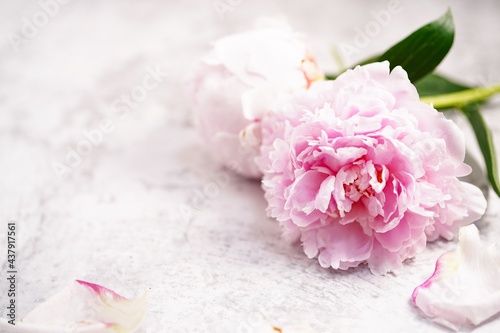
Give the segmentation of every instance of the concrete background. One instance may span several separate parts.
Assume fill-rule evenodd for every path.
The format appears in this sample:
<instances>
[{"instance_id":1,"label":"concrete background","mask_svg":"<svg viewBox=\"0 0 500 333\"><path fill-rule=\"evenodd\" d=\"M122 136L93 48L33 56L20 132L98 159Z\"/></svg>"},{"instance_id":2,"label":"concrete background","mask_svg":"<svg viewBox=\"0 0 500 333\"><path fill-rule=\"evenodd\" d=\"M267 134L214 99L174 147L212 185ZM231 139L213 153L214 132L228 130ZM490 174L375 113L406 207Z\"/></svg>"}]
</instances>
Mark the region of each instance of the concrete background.
<instances>
[{"instance_id":1,"label":"concrete background","mask_svg":"<svg viewBox=\"0 0 500 333\"><path fill-rule=\"evenodd\" d=\"M151 299L147 317L140 332L267 332L272 325L281 327L307 325L318 332L437 332L446 330L421 317L410 302L411 291L432 273L436 258L444 251L456 247L455 241L430 243L427 251L408 263L400 274L381 277L372 276L366 267L337 272L320 268L316 261L307 259L299 246L283 242L278 225L264 215L265 202L259 184L230 175L212 162L191 122L189 105L184 93L184 80L194 62L209 50L211 40L251 28L256 17L283 15L296 30L306 33L322 69L334 71L338 68L330 55L330 46L354 43L358 29L364 30L374 19L374 12L387 9L389 1L224 1L235 5L220 16L211 1L73 1L52 8L53 17L44 20L41 3L34 1L2 1L0 5L0 226L12 219L18 224L18 317L22 316L74 278L100 283L128 297L149 289ZM440 67L441 72L470 84L500 83L500 1L418 1L400 0L400 10L361 47L359 54L343 55L348 65L386 48L421 25L442 15L449 5L454 13L457 34L454 47ZM141 101L118 116L110 111L115 102L141 85L145 76L155 69L165 73ZM108 132L95 144L87 145L88 154L60 178L52 164L61 163L100 125ZM500 240L499 199L491 192L489 210L480 224L482 236L491 242ZM500 147L500 105L496 97L483 112L495 135L496 146ZM6 281L0 275L0 315L5 316ZM477 332L499 332L500 322L498 318L480 327ZM473 155L478 153L474 138L460 117ZM4 248L6 228L0 228L0 248ZM6 271L6 255L0 255L1 272Z\"/></svg>"}]
</instances>

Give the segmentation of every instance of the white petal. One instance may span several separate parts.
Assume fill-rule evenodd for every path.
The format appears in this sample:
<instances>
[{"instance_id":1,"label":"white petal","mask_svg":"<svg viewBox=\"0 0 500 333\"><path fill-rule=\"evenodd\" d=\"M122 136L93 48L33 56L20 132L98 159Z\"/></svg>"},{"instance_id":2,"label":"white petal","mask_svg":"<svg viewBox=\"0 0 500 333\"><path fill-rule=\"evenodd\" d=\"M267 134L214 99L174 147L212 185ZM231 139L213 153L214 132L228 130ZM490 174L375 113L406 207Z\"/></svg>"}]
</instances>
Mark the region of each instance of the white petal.
<instances>
[{"instance_id":1,"label":"white petal","mask_svg":"<svg viewBox=\"0 0 500 333\"><path fill-rule=\"evenodd\" d=\"M478 325L500 312L500 254L495 245L482 246L477 228L473 225L460 228L459 237L459 245L455 251L445 253L437 260L434 274L426 281L414 290L412 297L413 302L422 310L425 315L432 318L436 322L455 330L465 325Z\"/></svg>"},{"instance_id":2,"label":"white petal","mask_svg":"<svg viewBox=\"0 0 500 333\"><path fill-rule=\"evenodd\" d=\"M146 293L134 299L127 299L104 287L83 281L75 280L30 312L27 316L20 321L16 321L15 326L10 324L4 319L0 319L0 331L27 333L56 333L60 332L85 333L110 333L114 332L127 333L134 332L139 326L145 314L148 298Z\"/></svg>"},{"instance_id":3,"label":"white petal","mask_svg":"<svg viewBox=\"0 0 500 333\"><path fill-rule=\"evenodd\" d=\"M215 42L214 51L216 55L227 70L235 75L246 84L250 86L256 86L268 80L272 81L281 78L284 74L286 78L294 71L301 72L300 66L303 58L306 54L307 49L304 43L296 38L293 33L272 29L260 29L241 33L222 38ZM294 84L299 86L305 86L305 77L298 76L299 82L286 82L286 86Z\"/></svg>"}]
</instances>

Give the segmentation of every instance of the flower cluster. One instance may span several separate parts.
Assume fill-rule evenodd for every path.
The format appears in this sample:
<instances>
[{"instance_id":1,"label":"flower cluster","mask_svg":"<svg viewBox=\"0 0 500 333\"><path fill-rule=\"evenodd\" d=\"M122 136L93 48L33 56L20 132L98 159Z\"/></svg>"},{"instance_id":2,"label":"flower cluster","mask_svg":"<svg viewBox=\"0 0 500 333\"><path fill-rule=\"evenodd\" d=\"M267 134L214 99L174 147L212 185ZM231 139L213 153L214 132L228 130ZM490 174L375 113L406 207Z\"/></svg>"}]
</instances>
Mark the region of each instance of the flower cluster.
<instances>
[{"instance_id":1,"label":"flower cluster","mask_svg":"<svg viewBox=\"0 0 500 333\"><path fill-rule=\"evenodd\" d=\"M472 171L465 163L465 138L457 125L420 99L417 91L403 68L395 67L391 72L389 62L377 62L349 70L332 81L324 81L306 47L290 29L263 29L224 38L216 42L213 53L202 62L192 82L192 96L195 118L216 159L247 177L262 177L269 216L278 220L289 239L300 240L308 257L317 257L323 267L347 269L366 262L374 275L400 270L403 262L425 249L427 242L439 238L452 239L461 227L480 218L486 207L485 198L479 188L458 179Z\"/></svg>"},{"instance_id":2,"label":"flower cluster","mask_svg":"<svg viewBox=\"0 0 500 333\"><path fill-rule=\"evenodd\" d=\"M277 25L223 38L216 42L212 53L199 64L190 85L195 121L208 144L215 160L245 177L262 179L262 187L268 204L267 213L281 225L284 238L301 243L306 256L317 259L322 267L345 270L366 264L374 275L401 271L404 261L423 251L428 243L440 238L450 240L460 233L459 249L439 257L434 275L414 290L412 300L422 313L453 330L468 324L478 325L500 312L498 288L499 264L495 247L481 248L478 231L472 223L480 219L488 204L481 190L460 178L471 174L471 167L465 164L465 138L459 127L440 112L452 108L460 109L472 126L484 157L487 175L493 190L500 196L493 143L489 131L479 111L479 104L500 91L500 85L472 88L432 73L453 45L454 31L452 15L449 9L443 16L417 30L385 52L339 75L323 75L302 38L287 26Z\"/></svg>"}]
</instances>

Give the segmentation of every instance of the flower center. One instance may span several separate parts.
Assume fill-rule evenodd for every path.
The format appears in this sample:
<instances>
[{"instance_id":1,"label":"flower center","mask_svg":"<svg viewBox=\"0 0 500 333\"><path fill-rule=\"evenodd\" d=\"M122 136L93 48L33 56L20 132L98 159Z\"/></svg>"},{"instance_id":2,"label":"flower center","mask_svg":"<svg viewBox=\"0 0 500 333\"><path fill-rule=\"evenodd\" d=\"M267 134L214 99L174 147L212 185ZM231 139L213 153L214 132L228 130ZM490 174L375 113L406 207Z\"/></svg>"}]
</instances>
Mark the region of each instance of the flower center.
<instances>
[{"instance_id":1,"label":"flower center","mask_svg":"<svg viewBox=\"0 0 500 333\"><path fill-rule=\"evenodd\" d=\"M380 199L378 193L382 192L386 184L387 174L387 170L384 166L374 165L371 161L359 160L347 166L345 166L339 170L336 176L336 186L342 190L335 191L334 196L340 216L344 217L346 212L350 212L354 204L361 202L370 212L369 216L375 216L380 212L377 203Z\"/></svg>"},{"instance_id":2,"label":"flower center","mask_svg":"<svg viewBox=\"0 0 500 333\"><path fill-rule=\"evenodd\" d=\"M319 70L315 59L310 52L311 51L307 51L306 55L302 61L301 68L305 78L307 82L306 88L308 89L311 86L312 82L317 81L323 79L323 75L322 74Z\"/></svg>"},{"instance_id":3,"label":"flower center","mask_svg":"<svg viewBox=\"0 0 500 333\"><path fill-rule=\"evenodd\" d=\"M347 178L343 185L344 190L346 197L355 202L359 200L363 196L371 197L374 193L369 182L370 178L368 174L358 166L353 166L350 171L354 175L353 179L352 177Z\"/></svg>"}]
</instances>

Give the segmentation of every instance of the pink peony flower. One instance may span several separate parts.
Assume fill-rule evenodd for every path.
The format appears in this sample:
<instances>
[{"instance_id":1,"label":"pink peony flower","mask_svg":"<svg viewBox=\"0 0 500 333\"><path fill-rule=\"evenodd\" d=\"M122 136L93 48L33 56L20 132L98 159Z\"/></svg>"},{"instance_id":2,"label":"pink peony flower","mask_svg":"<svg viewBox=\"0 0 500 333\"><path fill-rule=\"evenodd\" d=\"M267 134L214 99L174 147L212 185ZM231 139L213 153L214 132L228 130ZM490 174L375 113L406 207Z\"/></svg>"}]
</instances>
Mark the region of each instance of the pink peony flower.
<instances>
[{"instance_id":1,"label":"pink peony flower","mask_svg":"<svg viewBox=\"0 0 500 333\"><path fill-rule=\"evenodd\" d=\"M322 77L318 71L314 60L302 40L286 26L263 28L222 38L215 42L213 52L199 64L190 82L190 93L193 106L195 120L210 149L213 156L217 161L244 176L254 178L262 176L254 160L260 150L260 121L262 116L280 96L309 86L311 82Z\"/></svg>"},{"instance_id":2,"label":"pink peony flower","mask_svg":"<svg viewBox=\"0 0 500 333\"><path fill-rule=\"evenodd\" d=\"M485 211L486 199L478 188L456 178L470 174L471 168L463 162L465 155L464 136L457 126L430 106L420 101L416 90L401 67L397 67L390 73L388 61L358 67L343 74L334 81L314 83L309 90L297 94L262 121L262 156L257 160L264 175L263 186L268 203L268 214L279 221L288 237L301 240L305 253L311 258L318 256L319 263L324 267L347 269L366 262L373 274L383 274L400 269L403 261L414 256L425 248L426 242L441 238L452 239L460 227L479 219Z\"/></svg>"}]
</instances>

